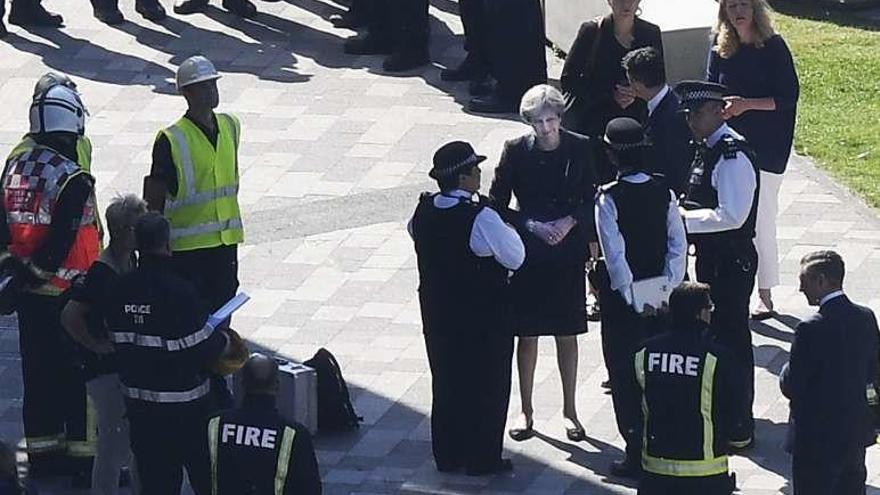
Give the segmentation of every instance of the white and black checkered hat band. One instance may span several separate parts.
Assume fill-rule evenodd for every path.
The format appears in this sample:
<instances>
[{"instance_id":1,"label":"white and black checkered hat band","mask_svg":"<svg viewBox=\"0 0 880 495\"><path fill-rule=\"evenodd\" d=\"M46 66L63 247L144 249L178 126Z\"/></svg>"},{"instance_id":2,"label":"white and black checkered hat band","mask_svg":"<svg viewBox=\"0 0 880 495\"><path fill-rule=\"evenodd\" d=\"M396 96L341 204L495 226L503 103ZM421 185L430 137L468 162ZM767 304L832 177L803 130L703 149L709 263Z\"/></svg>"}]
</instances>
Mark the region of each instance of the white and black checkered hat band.
<instances>
[{"instance_id":1,"label":"white and black checkered hat band","mask_svg":"<svg viewBox=\"0 0 880 495\"><path fill-rule=\"evenodd\" d=\"M611 148L616 151L625 151L638 148L651 146L651 142L647 137L638 142L634 143L614 143L609 140L606 135L603 139L606 144Z\"/></svg>"},{"instance_id":2,"label":"white and black checkered hat band","mask_svg":"<svg viewBox=\"0 0 880 495\"><path fill-rule=\"evenodd\" d=\"M439 169L436 168L431 171L430 175L433 177L444 177L452 174L463 168L476 165L480 162L480 157L473 153L472 155L461 161L449 166Z\"/></svg>"},{"instance_id":3,"label":"white and black checkered hat band","mask_svg":"<svg viewBox=\"0 0 880 495\"><path fill-rule=\"evenodd\" d=\"M688 92L683 95L682 100L685 102L689 101L710 100L717 100L719 101L723 99L721 94L715 91L705 90L697 90L695 91Z\"/></svg>"}]
</instances>

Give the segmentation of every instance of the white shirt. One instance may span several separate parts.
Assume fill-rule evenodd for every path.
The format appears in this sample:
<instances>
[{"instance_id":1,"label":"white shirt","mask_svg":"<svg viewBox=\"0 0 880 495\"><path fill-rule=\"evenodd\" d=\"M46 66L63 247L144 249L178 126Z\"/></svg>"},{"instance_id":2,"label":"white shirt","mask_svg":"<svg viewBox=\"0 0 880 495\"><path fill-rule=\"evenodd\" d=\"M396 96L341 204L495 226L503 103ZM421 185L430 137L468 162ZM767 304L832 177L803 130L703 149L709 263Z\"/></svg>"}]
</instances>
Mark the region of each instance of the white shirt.
<instances>
[{"instance_id":1,"label":"white shirt","mask_svg":"<svg viewBox=\"0 0 880 495\"><path fill-rule=\"evenodd\" d=\"M648 112L648 116L652 115L655 110L660 104L663 99L667 95L671 88L666 84L664 84L660 91L652 98L647 102Z\"/></svg>"},{"instance_id":2,"label":"white shirt","mask_svg":"<svg viewBox=\"0 0 880 495\"><path fill-rule=\"evenodd\" d=\"M628 304L632 304L632 289L633 277L632 272L626 260L626 245L618 226L618 214L616 205L611 194L601 193L598 198L595 209L596 222L599 240L611 282L611 288L620 292ZM678 286L683 280L686 268L687 241L683 222L677 207L677 201L674 193L670 190L670 200L667 210L666 222L667 232L667 249L665 260L664 273L672 286ZM651 178L642 172L619 178L629 183L640 184L647 181Z\"/></svg>"},{"instance_id":3,"label":"white shirt","mask_svg":"<svg viewBox=\"0 0 880 495\"><path fill-rule=\"evenodd\" d=\"M829 301L833 299L844 295L844 294L843 290L836 290L826 295L820 299L819 304L820 307Z\"/></svg>"},{"instance_id":4,"label":"white shirt","mask_svg":"<svg viewBox=\"0 0 880 495\"><path fill-rule=\"evenodd\" d=\"M504 222L496 211L491 208L483 208L477 215L474 221L469 242L470 249L477 257L494 257L497 262L509 270L516 270L521 267L525 259L525 247L517 231ZM473 194L466 191L457 189L443 194L435 194L433 202L435 207L442 209L448 209L459 204L458 198L472 198ZM413 237L412 218L407 227L410 236Z\"/></svg>"},{"instance_id":5,"label":"white shirt","mask_svg":"<svg viewBox=\"0 0 880 495\"><path fill-rule=\"evenodd\" d=\"M757 179L753 166L744 152L738 152L735 159L727 159L722 156L713 171L711 179L713 187L717 190L718 206L714 209L681 210L689 233L697 234L722 232L740 228L746 221L751 209L757 183ZM734 131L725 123L706 139L706 144L712 148L726 133L739 140L743 137Z\"/></svg>"}]
</instances>

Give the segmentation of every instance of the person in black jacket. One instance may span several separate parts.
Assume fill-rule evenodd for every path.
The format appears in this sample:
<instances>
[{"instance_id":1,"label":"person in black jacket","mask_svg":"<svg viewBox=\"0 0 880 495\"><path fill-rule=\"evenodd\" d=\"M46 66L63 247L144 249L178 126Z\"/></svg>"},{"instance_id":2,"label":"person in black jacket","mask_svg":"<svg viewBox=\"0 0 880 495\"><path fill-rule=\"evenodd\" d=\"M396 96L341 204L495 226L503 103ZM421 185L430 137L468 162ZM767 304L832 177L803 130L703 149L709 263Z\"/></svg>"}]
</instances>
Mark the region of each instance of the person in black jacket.
<instances>
[{"instance_id":1,"label":"person in black jacket","mask_svg":"<svg viewBox=\"0 0 880 495\"><path fill-rule=\"evenodd\" d=\"M525 249L516 231L504 222L485 197L477 195L480 185L480 164L486 158L476 154L470 144L456 140L441 147L434 155L434 166L429 174L438 184L440 192L422 194L408 229L415 243L419 274L419 299L432 383L431 436L434 458L438 471L447 472L465 469L468 475L485 475L512 470L510 459L502 458L502 446L510 393L513 338L509 323L510 306L508 282L510 272L519 268L524 261Z\"/></svg>"},{"instance_id":2,"label":"person in black jacket","mask_svg":"<svg viewBox=\"0 0 880 495\"><path fill-rule=\"evenodd\" d=\"M262 354L253 354L241 370L241 375L244 397L241 407L213 416L208 423L208 446L212 469L212 486L216 487L215 495L258 495L271 493L289 495L319 495L323 492L320 475L310 433L304 426L284 418L276 408L276 396L279 386L279 374L277 361Z\"/></svg>"},{"instance_id":3,"label":"person in black jacket","mask_svg":"<svg viewBox=\"0 0 880 495\"><path fill-rule=\"evenodd\" d=\"M629 51L648 46L663 52L660 28L637 17L639 0L609 0L612 12L606 16L586 22L581 27L567 55L560 80L562 90L567 94L569 102L564 121L566 128L589 136L598 137L602 135L608 122L615 117L631 117L643 123L646 112L646 105L638 100L629 85L621 61ZM604 183L613 179L613 171L606 169L607 175L601 177Z\"/></svg>"},{"instance_id":4,"label":"person in black jacket","mask_svg":"<svg viewBox=\"0 0 880 495\"><path fill-rule=\"evenodd\" d=\"M207 321L208 311L193 285L175 273L171 261L169 222L156 211L142 216L135 225L135 236L140 256L139 265L134 271L121 277L103 309L109 333L118 355L117 366L130 422L131 447L136 459L143 495L173 495L181 492L182 468L186 468L191 485L197 495L209 495L209 466L204 435L206 418L215 408L211 400L208 368L219 360L231 341L224 331L217 330Z\"/></svg>"},{"instance_id":5,"label":"person in black jacket","mask_svg":"<svg viewBox=\"0 0 880 495\"><path fill-rule=\"evenodd\" d=\"M671 330L647 340L636 354L627 384L636 390L633 407L642 407L645 413L641 463L643 471L639 484L638 495L730 495L735 485L728 472L729 441L738 421L737 413L746 399L736 377L737 369L726 349L716 344L709 334L709 323L712 318L712 304L709 287L701 283L685 282L669 296Z\"/></svg>"},{"instance_id":6,"label":"person in black jacket","mask_svg":"<svg viewBox=\"0 0 880 495\"><path fill-rule=\"evenodd\" d=\"M641 407L624 396L629 392L624 382L630 368L632 354L638 345L654 331L659 322L642 307L637 307L633 286L638 282L660 277L670 289L680 284L686 271L687 244L685 231L675 197L661 178L653 177L643 172L645 159L649 147L641 125L632 119L623 117L609 121L604 140L610 159L618 170L618 180L601 186L596 201L596 226L604 259L598 263L597 281L603 306L601 325L603 355L608 372L614 409L619 430L626 443L626 457L612 465L612 474L636 477L640 471L638 463L641 439Z\"/></svg>"},{"instance_id":7,"label":"person in black jacket","mask_svg":"<svg viewBox=\"0 0 880 495\"><path fill-rule=\"evenodd\" d=\"M799 277L801 289L810 305L820 307L817 313L797 325L787 373L783 376L783 390L791 401L791 414L794 421L793 478L795 495L853 495L866 493L865 448L875 442L874 418L868 402L872 394L876 399L880 337L876 317L870 309L853 303L842 291L845 267L840 255L832 251L817 251L802 257Z\"/></svg>"},{"instance_id":8,"label":"person in black jacket","mask_svg":"<svg viewBox=\"0 0 880 495\"><path fill-rule=\"evenodd\" d=\"M691 132L683 115L679 110L679 100L666 82L663 54L653 47L645 47L629 52L622 61L632 90L636 97L647 103L647 119L645 125L645 132L653 147L646 157L648 162L646 172L663 175L668 186L679 195L685 191L689 171L694 154L694 149L691 143Z\"/></svg>"},{"instance_id":9,"label":"person in black jacket","mask_svg":"<svg viewBox=\"0 0 880 495\"><path fill-rule=\"evenodd\" d=\"M383 69L388 72L399 72L414 69L429 63L429 37L430 33L428 0L366 0L364 15L368 34L347 39L344 43L344 52L353 55L387 55L382 65Z\"/></svg>"},{"instance_id":10,"label":"person in black jacket","mask_svg":"<svg viewBox=\"0 0 880 495\"><path fill-rule=\"evenodd\" d=\"M520 108L521 118L532 127L532 131L506 142L488 195L502 216L519 230L526 246L526 263L511 281L514 303L515 331L518 337L517 354L522 414L508 433L516 441L526 440L534 435L532 395L539 336L553 336L556 344L558 365L562 382L564 423L567 436L572 441L584 440L585 433L576 410L578 347L577 335L587 331L585 273L588 258L597 251L592 210L596 187L596 176L593 159L595 145L591 139L562 128L560 122L565 103L561 93L551 86L542 84L532 88L523 96ZM510 204L515 194L517 201L516 210Z\"/></svg>"}]
</instances>

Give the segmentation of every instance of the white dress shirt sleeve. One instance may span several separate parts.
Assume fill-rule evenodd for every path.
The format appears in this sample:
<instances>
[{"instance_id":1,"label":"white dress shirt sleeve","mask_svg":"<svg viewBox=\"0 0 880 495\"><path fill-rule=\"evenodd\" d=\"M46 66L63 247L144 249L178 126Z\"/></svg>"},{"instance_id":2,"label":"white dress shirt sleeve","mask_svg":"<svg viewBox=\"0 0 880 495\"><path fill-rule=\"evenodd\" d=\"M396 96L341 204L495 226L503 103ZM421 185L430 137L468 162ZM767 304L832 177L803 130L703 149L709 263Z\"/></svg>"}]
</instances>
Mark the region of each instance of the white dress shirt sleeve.
<instances>
[{"instance_id":1,"label":"white dress shirt sleeve","mask_svg":"<svg viewBox=\"0 0 880 495\"><path fill-rule=\"evenodd\" d=\"M740 228L748 218L757 184L755 173L751 163L744 153L738 152L735 159L722 159L714 169L711 180L717 191L718 205L715 209L702 209L688 210L683 212L688 232L695 234L721 232Z\"/></svg>"},{"instance_id":2,"label":"white dress shirt sleeve","mask_svg":"<svg viewBox=\"0 0 880 495\"><path fill-rule=\"evenodd\" d=\"M516 270L521 267L525 259L525 247L517 231L504 222L495 210L485 206L475 218L470 237L469 245L473 253L480 257L494 257L498 263L510 270Z\"/></svg>"},{"instance_id":3,"label":"white dress shirt sleeve","mask_svg":"<svg viewBox=\"0 0 880 495\"><path fill-rule=\"evenodd\" d=\"M683 281L686 270L687 258L687 243L686 234L682 217L677 206L677 201L674 193L670 191L671 199L668 207L667 218L667 251L665 259L665 274L673 287L678 286Z\"/></svg>"},{"instance_id":4,"label":"white dress shirt sleeve","mask_svg":"<svg viewBox=\"0 0 880 495\"><path fill-rule=\"evenodd\" d=\"M602 251L610 280L611 288L620 292L629 305L632 301L631 288L633 280L633 276L626 259L626 249L625 242L618 226L618 214L613 198L608 194L600 193L596 203L595 213L598 238Z\"/></svg>"}]
</instances>

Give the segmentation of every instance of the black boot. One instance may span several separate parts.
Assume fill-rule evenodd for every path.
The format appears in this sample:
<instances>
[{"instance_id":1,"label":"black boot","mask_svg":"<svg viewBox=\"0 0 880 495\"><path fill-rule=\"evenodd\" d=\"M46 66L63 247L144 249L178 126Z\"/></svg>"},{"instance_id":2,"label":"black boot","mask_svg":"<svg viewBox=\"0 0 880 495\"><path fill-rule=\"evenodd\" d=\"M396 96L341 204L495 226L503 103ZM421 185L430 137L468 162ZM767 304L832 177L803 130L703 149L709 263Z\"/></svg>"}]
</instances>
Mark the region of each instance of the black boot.
<instances>
[{"instance_id":1,"label":"black boot","mask_svg":"<svg viewBox=\"0 0 880 495\"><path fill-rule=\"evenodd\" d=\"M22 26L49 27L59 27L63 26L63 16L48 11L38 3L31 7L23 7L16 8L16 3L13 2L8 21L12 24Z\"/></svg>"},{"instance_id":2,"label":"black boot","mask_svg":"<svg viewBox=\"0 0 880 495\"><path fill-rule=\"evenodd\" d=\"M166 11L158 1L145 1L141 2L136 2L135 7L137 12L146 19L153 22L159 22L167 17Z\"/></svg>"},{"instance_id":3,"label":"black boot","mask_svg":"<svg viewBox=\"0 0 880 495\"><path fill-rule=\"evenodd\" d=\"M5 37L8 33L8 31L1 17L0 20L0 38Z\"/></svg>"},{"instance_id":4,"label":"black boot","mask_svg":"<svg viewBox=\"0 0 880 495\"><path fill-rule=\"evenodd\" d=\"M371 34L364 36L354 37L345 40L343 48L345 53L355 55L388 55L392 53L392 43L385 38Z\"/></svg>"},{"instance_id":5,"label":"black boot","mask_svg":"<svg viewBox=\"0 0 880 495\"><path fill-rule=\"evenodd\" d=\"M401 72L411 70L425 65L429 63L430 59L426 50L407 50L403 51L394 52L383 61L383 69L388 72Z\"/></svg>"},{"instance_id":6,"label":"black boot","mask_svg":"<svg viewBox=\"0 0 880 495\"><path fill-rule=\"evenodd\" d=\"M108 25L117 25L124 22L124 17L123 15L116 6L107 6L94 9L94 15L99 21Z\"/></svg>"},{"instance_id":7,"label":"black boot","mask_svg":"<svg viewBox=\"0 0 880 495\"><path fill-rule=\"evenodd\" d=\"M518 113L519 102L509 98L505 98L496 91L484 96L471 99L468 106L468 110L478 113L500 114L503 113Z\"/></svg>"},{"instance_id":8,"label":"black boot","mask_svg":"<svg viewBox=\"0 0 880 495\"><path fill-rule=\"evenodd\" d=\"M252 18L256 16L257 12L256 6L248 0L223 0L222 6L231 13L240 17L247 18Z\"/></svg>"},{"instance_id":9,"label":"black boot","mask_svg":"<svg viewBox=\"0 0 880 495\"><path fill-rule=\"evenodd\" d=\"M174 12L181 15L187 15L202 12L208 4L208 0L177 0L173 8Z\"/></svg>"},{"instance_id":10,"label":"black boot","mask_svg":"<svg viewBox=\"0 0 880 495\"><path fill-rule=\"evenodd\" d=\"M462 63L458 67L452 68L443 69L440 74L441 80L448 81L472 81L484 79L487 73L486 69L475 57L468 55Z\"/></svg>"}]
</instances>

